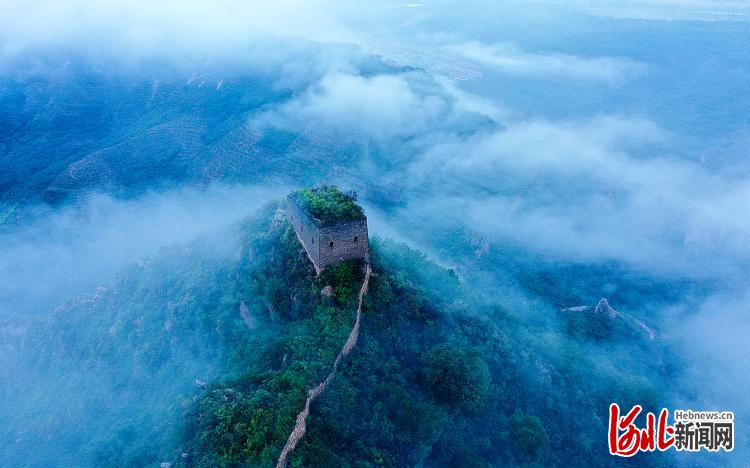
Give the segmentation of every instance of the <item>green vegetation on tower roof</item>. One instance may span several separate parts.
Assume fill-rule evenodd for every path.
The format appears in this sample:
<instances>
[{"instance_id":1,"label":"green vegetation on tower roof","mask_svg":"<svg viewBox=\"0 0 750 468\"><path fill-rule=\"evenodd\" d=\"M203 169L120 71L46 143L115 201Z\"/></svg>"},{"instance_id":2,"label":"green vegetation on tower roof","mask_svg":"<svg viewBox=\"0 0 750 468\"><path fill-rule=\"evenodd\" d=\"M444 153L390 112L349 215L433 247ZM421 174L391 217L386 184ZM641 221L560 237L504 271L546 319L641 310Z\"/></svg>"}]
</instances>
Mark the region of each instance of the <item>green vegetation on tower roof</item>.
<instances>
[{"instance_id":1,"label":"green vegetation on tower roof","mask_svg":"<svg viewBox=\"0 0 750 468\"><path fill-rule=\"evenodd\" d=\"M344 221L351 221L365 219L365 215L363 209L355 202L356 198L356 194L344 193L335 186L331 185L324 185L316 188L303 188L292 193L291 197L314 218L320 221L321 225L325 226Z\"/></svg>"}]
</instances>

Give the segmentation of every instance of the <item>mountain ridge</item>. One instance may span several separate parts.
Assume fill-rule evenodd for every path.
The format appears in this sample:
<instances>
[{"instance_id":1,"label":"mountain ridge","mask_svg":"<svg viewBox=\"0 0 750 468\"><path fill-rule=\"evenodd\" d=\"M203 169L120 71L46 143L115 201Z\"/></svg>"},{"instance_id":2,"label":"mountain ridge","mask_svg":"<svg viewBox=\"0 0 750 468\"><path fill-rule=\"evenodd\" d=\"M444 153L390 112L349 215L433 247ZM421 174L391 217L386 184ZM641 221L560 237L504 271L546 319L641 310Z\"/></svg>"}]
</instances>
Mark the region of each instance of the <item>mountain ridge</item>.
<instances>
[{"instance_id":1,"label":"mountain ridge","mask_svg":"<svg viewBox=\"0 0 750 468\"><path fill-rule=\"evenodd\" d=\"M124 269L114 285L62 307L50 318L35 324L25 338L26 350L42 351L40 361L29 361L21 351L19 363L31 369L18 382L6 383L2 410L14 421L32 420L25 398L47 402L44 421L22 433L3 434L3 439L16 441L0 457L24 465L31 447L47 441L44 453L36 453L36 461L51 467L61 464L158 466L166 461L176 467L223 466L271 466L276 462L309 390L325 378L353 324L362 274L360 263L348 262L327 268L317 277L290 225L277 213L281 203L273 202L241 224L187 244L171 246L149 260ZM604 459L604 410L612 395L641 395L647 403L654 391L648 383L614 375L600 376L599 388L586 388L581 374L598 373L593 362L588 364L581 349L574 367L559 358L548 340L552 330L528 330L517 314L487 301L460 282L454 272L435 265L422 253L376 236L371 241L373 252L370 292L363 302L360 340L309 414L306 436L290 456L291 466L315 464L344 466L473 465L577 462L586 463ZM571 448L561 429L568 423L556 417L562 411L576 416L575 428L588 436ZM65 383L65 387L41 388L30 384L41 375ZM76 429L62 437L72 418L80 422ZM22 396L17 389L25 386L33 390ZM565 382L542 391L550 382ZM330 286L330 297L320 292ZM61 452L74 445L78 451Z\"/></svg>"}]
</instances>

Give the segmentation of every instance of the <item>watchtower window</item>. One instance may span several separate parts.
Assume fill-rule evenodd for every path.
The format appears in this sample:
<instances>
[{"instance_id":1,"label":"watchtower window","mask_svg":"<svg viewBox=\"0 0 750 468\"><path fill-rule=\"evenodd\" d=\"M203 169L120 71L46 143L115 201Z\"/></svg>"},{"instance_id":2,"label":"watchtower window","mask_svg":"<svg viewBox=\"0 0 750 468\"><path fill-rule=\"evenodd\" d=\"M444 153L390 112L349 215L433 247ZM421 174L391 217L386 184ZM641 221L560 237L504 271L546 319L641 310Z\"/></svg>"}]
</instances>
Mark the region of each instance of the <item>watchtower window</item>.
<instances>
[{"instance_id":1,"label":"watchtower window","mask_svg":"<svg viewBox=\"0 0 750 468\"><path fill-rule=\"evenodd\" d=\"M329 247L332 248L333 248L334 244L334 242L332 241L329 242Z\"/></svg>"},{"instance_id":2,"label":"watchtower window","mask_svg":"<svg viewBox=\"0 0 750 468\"><path fill-rule=\"evenodd\" d=\"M358 237L356 235L353 239L354 242L356 243L358 241Z\"/></svg>"},{"instance_id":3,"label":"watchtower window","mask_svg":"<svg viewBox=\"0 0 750 468\"><path fill-rule=\"evenodd\" d=\"M311 241L313 245L314 243L314 237L311 237Z\"/></svg>"}]
</instances>

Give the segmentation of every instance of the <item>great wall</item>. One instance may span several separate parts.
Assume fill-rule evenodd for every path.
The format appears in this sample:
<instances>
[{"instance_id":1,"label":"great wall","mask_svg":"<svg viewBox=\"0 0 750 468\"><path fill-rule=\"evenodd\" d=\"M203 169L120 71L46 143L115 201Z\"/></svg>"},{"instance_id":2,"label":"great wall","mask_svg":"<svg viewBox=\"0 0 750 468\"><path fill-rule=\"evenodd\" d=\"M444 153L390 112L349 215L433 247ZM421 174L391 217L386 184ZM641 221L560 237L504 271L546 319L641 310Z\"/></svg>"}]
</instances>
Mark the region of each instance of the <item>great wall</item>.
<instances>
[{"instance_id":1,"label":"great wall","mask_svg":"<svg viewBox=\"0 0 750 468\"><path fill-rule=\"evenodd\" d=\"M365 267L365 276L359 292L355 321L347 339L337 356L329 373L323 381L309 391L303 409L298 413L295 424L280 454L276 467L283 468L288 464L289 455L295 448L306 433L306 420L310 412L311 405L326 389L335 376L342 359L348 355L357 343L360 328L364 296L367 292L371 273L367 219L359 206L355 203L356 197L345 195L332 186L324 186L319 189L307 190L307 196L340 197L337 201L356 206L359 213L356 219L329 218L330 213L320 213L321 217L326 217L327 223L323 223L303 202L312 200L299 200L297 196L305 191L294 192L287 197L287 219L294 229L299 241L318 274L326 267L347 260L363 260ZM329 200L321 199L324 203Z\"/></svg>"},{"instance_id":2,"label":"great wall","mask_svg":"<svg viewBox=\"0 0 750 468\"><path fill-rule=\"evenodd\" d=\"M347 340L334 361L332 368L326 379L308 392L304 407L296 417L296 423L279 457L276 468L285 468L288 463L288 457L304 436L306 432L306 420L310 412L311 405L327 388L334 377L339 365L343 358L347 356L357 343L360 328L362 311L363 300L368 288L371 271L371 267L367 263L365 276L358 297L358 304L355 321Z\"/></svg>"}]
</instances>

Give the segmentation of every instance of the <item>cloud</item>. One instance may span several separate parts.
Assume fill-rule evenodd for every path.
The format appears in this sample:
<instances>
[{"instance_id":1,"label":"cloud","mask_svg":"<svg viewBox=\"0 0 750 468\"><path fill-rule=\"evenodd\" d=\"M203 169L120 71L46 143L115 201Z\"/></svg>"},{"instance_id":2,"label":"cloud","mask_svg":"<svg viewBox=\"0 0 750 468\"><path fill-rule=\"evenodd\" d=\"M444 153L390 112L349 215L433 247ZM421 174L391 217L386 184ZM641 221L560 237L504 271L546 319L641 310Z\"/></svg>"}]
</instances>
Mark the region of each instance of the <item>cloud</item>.
<instances>
[{"instance_id":1,"label":"cloud","mask_svg":"<svg viewBox=\"0 0 750 468\"><path fill-rule=\"evenodd\" d=\"M697 164L654 152L672 137L647 120L610 116L583 121L519 121L507 123L506 128L465 138L450 136L436 142L411 164L408 177L412 184L436 183L452 190L436 190L429 199L421 201L412 209L456 213L463 222L498 242L507 237L530 249L573 261L595 262L617 260L656 272L701 277L732 277L742 265L738 260L750 254L747 244L750 223L747 216L737 214L736 206L750 206L750 182L728 180ZM463 194L460 200L451 198L454 191Z\"/></svg>"},{"instance_id":2,"label":"cloud","mask_svg":"<svg viewBox=\"0 0 750 468\"><path fill-rule=\"evenodd\" d=\"M0 40L2 56L13 57L36 49L71 50L90 55L124 59L131 58L151 58L200 55L214 57L229 54L236 56L243 49L251 48L270 38L296 38L324 43L357 42L356 35L338 19L333 5L325 0L317 0L305 2L220 0L216 1L189 0L185 1L171 0L156 2L141 0L88 1L78 0L36 0L32 2L20 0L9 0L3 4L3 13L0 17Z\"/></svg>"},{"instance_id":3,"label":"cloud","mask_svg":"<svg viewBox=\"0 0 750 468\"><path fill-rule=\"evenodd\" d=\"M458 44L446 46L445 50L451 53L476 62L505 74L543 78L597 81L615 84L636 76L643 72L644 66L628 59L604 57L582 57L564 53L544 52L532 53L524 51L514 45L501 43L488 44L477 42L466 42Z\"/></svg>"},{"instance_id":4,"label":"cloud","mask_svg":"<svg viewBox=\"0 0 750 468\"><path fill-rule=\"evenodd\" d=\"M513 115L513 111L501 103L489 97L486 97L466 91L450 80L443 79L440 82L443 87L445 92L454 100L456 107L466 112L478 114L486 117L497 123L503 123L510 120Z\"/></svg>"},{"instance_id":5,"label":"cloud","mask_svg":"<svg viewBox=\"0 0 750 468\"><path fill-rule=\"evenodd\" d=\"M294 129L314 128L320 131L334 130L335 132L349 135L353 134L381 141L427 131L448 108L446 101L440 95L421 93L415 90L405 75L378 75L370 77L348 74L334 73L326 76L300 96L281 105L254 119L254 125L269 125L281 128Z\"/></svg>"},{"instance_id":6,"label":"cloud","mask_svg":"<svg viewBox=\"0 0 750 468\"><path fill-rule=\"evenodd\" d=\"M750 254L747 247L750 217L740 215L731 207L750 206L750 183L669 153L675 136L648 119L617 115L572 119L527 118L485 95L473 94L449 79L432 79L419 72L365 76L333 72L288 101L269 107L250 124L304 133L336 135L397 150L368 155L369 164L359 166L373 184L394 182L405 189L399 198L406 225L412 213L433 213L438 223L445 219L444 212L500 244L509 238L524 248L574 262L598 262L617 261L655 273L700 278L727 278L745 267L737 260ZM403 173L391 174L381 168L403 165ZM358 165L363 154L351 153L352 164ZM428 190L428 195L408 196Z\"/></svg>"},{"instance_id":7,"label":"cloud","mask_svg":"<svg viewBox=\"0 0 750 468\"><path fill-rule=\"evenodd\" d=\"M698 394L699 401L690 401L686 397L680 404L693 405L692 409L727 411L735 412L735 421L745 421L750 415L750 409L746 395L750 379L750 359L745 352L737 352L746 346L746 337L750 335L750 325L746 319L750 313L750 290L744 284L739 291L731 287L714 293L694 309L671 310L664 324L665 338L687 364L681 375L681 381L685 383L682 394ZM748 439L744 435L735 442L737 446L746 445Z\"/></svg>"},{"instance_id":8,"label":"cloud","mask_svg":"<svg viewBox=\"0 0 750 468\"><path fill-rule=\"evenodd\" d=\"M152 193L133 200L117 200L105 195L92 195L86 204L55 210L41 207L35 221L13 230L6 229L0 236L0 312L0 318L9 315L31 315L47 312L64 301L112 281L116 272L125 265L154 254L162 247L177 242L187 242L198 236L213 232L250 214L265 202L287 192L285 188L269 186L217 186L200 189L187 188L165 193Z\"/></svg>"}]
</instances>

